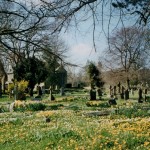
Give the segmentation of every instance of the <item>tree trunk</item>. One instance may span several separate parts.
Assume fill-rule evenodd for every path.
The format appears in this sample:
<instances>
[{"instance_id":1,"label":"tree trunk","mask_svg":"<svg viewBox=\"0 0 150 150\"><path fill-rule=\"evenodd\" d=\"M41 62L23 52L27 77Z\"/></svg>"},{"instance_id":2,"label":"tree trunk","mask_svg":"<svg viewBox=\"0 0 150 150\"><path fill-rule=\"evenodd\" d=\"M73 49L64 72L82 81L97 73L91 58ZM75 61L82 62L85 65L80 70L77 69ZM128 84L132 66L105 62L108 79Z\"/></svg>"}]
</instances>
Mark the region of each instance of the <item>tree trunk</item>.
<instances>
[{"instance_id":1,"label":"tree trunk","mask_svg":"<svg viewBox=\"0 0 150 150\"><path fill-rule=\"evenodd\" d=\"M130 89L130 81L128 77L127 80L127 88Z\"/></svg>"}]
</instances>

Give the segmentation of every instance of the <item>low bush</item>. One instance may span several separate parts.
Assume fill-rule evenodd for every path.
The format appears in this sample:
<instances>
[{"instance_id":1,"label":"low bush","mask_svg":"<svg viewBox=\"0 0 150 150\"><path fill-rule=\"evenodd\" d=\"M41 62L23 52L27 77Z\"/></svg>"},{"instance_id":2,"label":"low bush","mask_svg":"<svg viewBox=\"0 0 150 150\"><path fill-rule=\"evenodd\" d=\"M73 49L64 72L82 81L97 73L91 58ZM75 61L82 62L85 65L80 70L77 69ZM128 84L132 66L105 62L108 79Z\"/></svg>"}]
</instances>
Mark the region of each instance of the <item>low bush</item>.
<instances>
[{"instance_id":1,"label":"low bush","mask_svg":"<svg viewBox=\"0 0 150 150\"><path fill-rule=\"evenodd\" d=\"M46 106L45 104L41 103L30 103L26 106L27 108L27 110L34 111L45 110Z\"/></svg>"},{"instance_id":2,"label":"low bush","mask_svg":"<svg viewBox=\"0 0 150 150\"><path fill-rule=\"evenodd\" d=\"M48 110L58 110L59 108L65 106L62 104L54 104L56 105L51 105L46 108Z\"/></svg>"},{"instance_id":3,"label":"low bush","mask_svg":"<svg viewBox=\"0 0 150 150\"><path fill-rule=\"evenodd\" d=\"M46 106L45 104L41 103L26 103L23 101L19 101L19 100L15 102L14 107L14 111L21 111L22 112L27 110L30 111L34 111L45 110Z\"/></svg>"}]
</instances>

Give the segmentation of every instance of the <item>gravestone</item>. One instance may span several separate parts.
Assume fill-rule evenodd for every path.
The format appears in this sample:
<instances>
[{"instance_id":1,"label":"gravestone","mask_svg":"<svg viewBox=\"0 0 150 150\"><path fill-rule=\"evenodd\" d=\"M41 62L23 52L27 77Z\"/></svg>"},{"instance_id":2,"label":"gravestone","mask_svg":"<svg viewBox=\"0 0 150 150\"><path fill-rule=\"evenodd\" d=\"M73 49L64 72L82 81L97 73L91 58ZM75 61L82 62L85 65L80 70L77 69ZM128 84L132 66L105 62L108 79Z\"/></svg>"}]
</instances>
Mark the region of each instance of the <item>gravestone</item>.
<instances>
[{"instance_id":1,"label":"gravestone","mask_svg":"<svg viewBox=\"0 0 150 150\"><path fill-rule=\"evenodd\" d=\"M65 95L64 89L63 85L60 89L60 95L63 96Z\"/></svg>"},{"instance_id":2,"label":"gravestone","mask_svg":"<svg viewBox=\"0 0 150 150\"><path fill-rule=\"evenodd\" d=\"M110 92L110 97L113 93L112 92L112 87L111 84L109 88Z\"/></svg>"},{"instance_id":3,"label":"gravestone","mask_svg":"<svg viewBox=\"0 0 150 150\"><path fill-rule=\"evenodd\" d=\"M14 94L14 99L17 100L18 100L18 86L16 85L15 84L13 92Z\"/></svg>"},{"instance_id":4,"label":"gravestone","mask_svg":"<svg viewBox=\"0 0 150 150\"><path fill-rule=\"evenodd\" d=\"M128 100L129 98L129 90L127 88L125 91L125 100Z\"/></svg>"},{"instance_id":5,"label":"gravestone","mask_svg":"<svg viewBox=\"0 0 150 150\"><path fill-rule=\"evenodd\" d=\"M96 100L96 91L93 89L91 89L90 92L90 100Z\"/></svg>"},{"instance_id":6,"label":"gravestone","mask_svg":"<svg viewBox=\"0 0 150 150\"><path fill-rule=\"evenodd\" d=\"M117 86L114 86L113 90L113 94L115 97L117 93L115 92L117 92L116 87Z\"/></svg>"},{"instance_id":7,"label":"gravestone","mask_svg":"<svg viewBox=\"0 0 150 150\"><path fill-rule=\"evenodd\" d=\"M143 97L142 96L142 89L140 88L138 92L138 102L140 103L144 102L142 100Z\"/></svg>"},{"instance_id":8,"label":"gravestone","mask_svg":"<svg viewBox=\"0 0 150 150\"><path fill-rule=\"evenodd\" d=\"M135 89L131 88L131 95L134 95L134 90Z\"/></svg>"},{"instance_id":9,"label":"gravestone","mask_svg":"<svg viewBox=\"0 0 150 150\"><path fill-rule=\"evenodd\" d=\"M42 90L40 86L37 86L37 92L38 96L42 96Z\"/></svg>"},{"instance_id":10,"label":"gravestone","mask_svg":"<svg viewBox=\"0 0 150 150\"><path fill-rule=\"evenodd\" d=\"M118 86L118 94L122 93L121 92L121 85L119 81Z\"/></svg>"},{"instance_id":11,"label":"gravestone","mask_svg":"<svg viewBox=\"0 0 150 150\"><path fill-rule=\"evenodd\" d=\"M112 98L108 101L109 105L117 105L116 99L114 98L113 97L113 96L110 97Z\"/></svg>"},{"instance_id":12,"label":"gravestone","mask_svg":"<svg viewBox=\"0 0 150 150\"><path fill-rule=\"evenodd\" d=\"M49 92L49 100L51 101L55 100L54 96L52 94L52 87L50 85Z\"/></svg>"},{"instance_id":13,"label":"gravestone","mask_svg":"<svg viewBox=\"0 0 150 150\"><path fill-rule=\"evenodd\" d=\"M125 89L123 85L121 89L121 95L120 93L121 99L124 99L124 95Z\"/></svg>"},{"instance_id":14,"label":"gravestone","mask_svg":"<svg viewBox=\"0 0 150 150\"><path fill-rule=\"evenodd\" d=\"M99 99L101 99L102 95L102 90L99 88L97 91Z\"/></svg>"},{"instance_id":15,"label":"gravestone","mask_svg":"<svg viewBox=\"0 0 150 150\"><path fill-rule=\"evenodd\" d=\"M147 87L145 90L145 94L147 94Z\"/></svg>"},{"instance_id":16,"label":"gravestone","mask_svg":"<svg viewBox=\"0 0 150 150\"><path fill-rule=\"evenodd\" d=\"M145 103L147 100L147 88L146 88L144 93L145 95Z\"/></svg>"}]
</instances>

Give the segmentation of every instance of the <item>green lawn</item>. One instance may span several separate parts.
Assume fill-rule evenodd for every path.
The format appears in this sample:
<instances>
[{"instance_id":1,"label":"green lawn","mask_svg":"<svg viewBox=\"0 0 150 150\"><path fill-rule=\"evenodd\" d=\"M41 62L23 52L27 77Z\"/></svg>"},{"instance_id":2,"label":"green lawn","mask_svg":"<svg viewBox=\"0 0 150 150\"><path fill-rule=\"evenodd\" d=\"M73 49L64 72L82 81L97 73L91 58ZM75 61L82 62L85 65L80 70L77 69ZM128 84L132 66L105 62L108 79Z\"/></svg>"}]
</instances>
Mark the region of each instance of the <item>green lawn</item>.
<instances>
[{"instance_id":1,"label":"green lawn","mask_svg":"<svg viewBox=\"0 0 150 150\"><path fill-rule=\"evenodd\" d=\"M84 95L72 95L61 97L57 95L55 101L48 101L48 95L44 96L42 101L31 101L27 100L26 102L16 101L15 106L16 108L14 112L7 112L0 113L0 149L5 150L50 150L114 150L125 150L130 149L149 150L150 148L150 103L146 102L138 105L137 100L117 100L118 106L107 106L102 104L107 103L108 99L106 96L102 101L90 101L90 106L88 105L89 101L86 94ZM0 102L0 108L4 104L4 100Z\"/></svg>"}]
</instances>

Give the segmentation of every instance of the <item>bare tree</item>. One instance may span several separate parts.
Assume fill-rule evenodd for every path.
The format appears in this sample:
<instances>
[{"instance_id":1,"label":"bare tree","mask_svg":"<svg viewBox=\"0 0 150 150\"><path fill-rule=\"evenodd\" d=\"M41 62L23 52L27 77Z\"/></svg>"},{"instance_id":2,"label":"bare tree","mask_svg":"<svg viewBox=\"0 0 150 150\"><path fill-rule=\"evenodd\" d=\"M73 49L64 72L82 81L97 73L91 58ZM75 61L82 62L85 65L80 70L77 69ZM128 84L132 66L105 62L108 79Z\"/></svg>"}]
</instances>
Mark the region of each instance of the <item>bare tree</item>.
<instances>
[{"instance_id":1,"label":"bare tree","mask_svg":"<svg viewBox=\"0 0 150 150\"><path fill-rule=\"evenodd\" d=\"M145 66L148 58L149 49L148 51L147 46L147 42L146 36L147 30L141 30L137 28L130 27L128 28L122 28L122 29L117 31L113 34L112 35L109 40L110 42L110 47L111 48L107 49L105 58L106 60L107 65L115 72L121 72L125 75L128 85L130 76L134 76L130 74L134 74L136 70L138 70Z\"/></svg>"},{"instance_id":2,"label":"bare tree","mask_svg":"<svg viewBox=\"0 0 150 150\"><path fill-rule=\"evenodd\" d=\"M119 9L125 12L123 13L125 14L129 14L138 16L138 21L140 24L144 23L144 25L148 24L150 20L150 1L148 0L116 0L118 1L113 1L112 4L114 7Z\"/></svg>"},{"instance_id":3,"label":"bare tree","mask_svg":"<svg viewBox=\"0 0 150 150\"><path fill-rule=\"evenodd\" d=\"M105 14L104 10L107 9L109 13L106 14L110 17L108 23L109 25L113 15L115 16L115 10L120 10L120 17L130 13L124 13L123 10L129 10L131 4L133 9L134 7L134 11L129 11L133 16L134 13L139 14L140 18L143 14L143 20L145 24L149 23L149 0L126 1L124 0L119 2L119 0L79 0L53 0L55 1L40 0L38 5L33 2L25 1L22 2L17 0L1 0L0 7L0 44L9 49L13 49L13 46L9 43L9 39L12 38L17 40L22 41L35 45L40 46L37 41L39 37L47 32L51 33L50 34L61 31L63 27L64 28L73 25L77 25L81 22L85 21L92 17L93 23L93 40L95 36L96 24L101 23L103 25ZM37 33L36 40L32 41L34 40L26 37L32 33ZM71 23L74 21L74 24Z\"/></svg>"}]
</instances>

